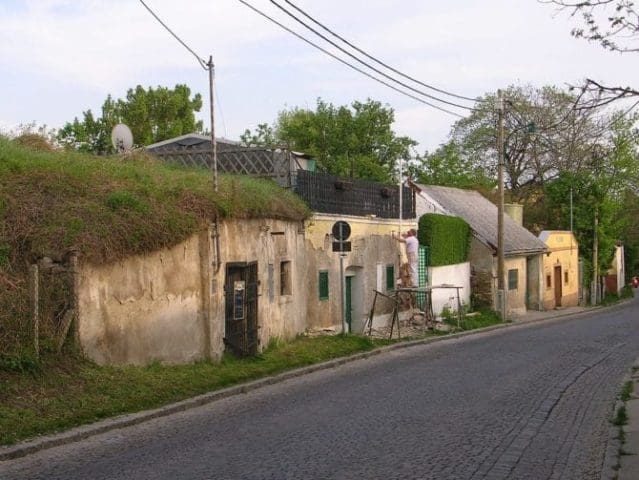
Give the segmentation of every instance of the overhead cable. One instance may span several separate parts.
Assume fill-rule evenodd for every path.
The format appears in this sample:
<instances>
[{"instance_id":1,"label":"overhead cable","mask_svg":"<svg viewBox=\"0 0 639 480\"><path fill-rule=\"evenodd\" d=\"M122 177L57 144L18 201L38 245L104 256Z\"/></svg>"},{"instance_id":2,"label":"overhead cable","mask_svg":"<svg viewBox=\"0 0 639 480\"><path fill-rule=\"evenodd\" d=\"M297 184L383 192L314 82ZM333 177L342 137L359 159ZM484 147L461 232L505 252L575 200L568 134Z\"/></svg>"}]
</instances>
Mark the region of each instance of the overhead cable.
<instances>
[{"instance_id":1,"label":"overhead cable","mask_svg":"<svg viewBox=\"0 0 639 480\"><path fill-rule=\"evenodd\" d=\"M140 2L145 8L165 29L182 45L194 56L200 65L203 69L208 70L208 66L206 61L195 53L180 37L169 28L143 0L139 0Z\"/></svg>"},{"instance_id":2,"label":"overhead cable","mask_svg":"<svg viewBox=\"0 0 639 480\"><path fill-rule=\"evenodd\" d=\"M270 0L272 4L273 4L300 24L342 52L361 64L385 78L402 86L416 93L436 101L452 106L469 110L474 110L470 107L449 101L437 97L415 88L385 73L340 46L319 32L279 4L274 0Z\"/></svg>"},{"instance_id":3,"label":"overhead cable","mask_svg":"<svg viewBox=\"0 0 639 480\"><path fill-rule=\"evenodd\" d=\"M423 82L398 70L366 52L332 30L314 18L289 0L285 0L285 2L320 27L352 48L368 58L401 76L431 90L453 97L473 102L477 102L478 98L473 98L453 93L443 89L441 89Z\"/></svg>"},{"instance_id":4,"label":"overhead cable","mask_svg":"<svg viewBox=\"0 0 639 480\"><path fill-rule=\"evenodd\" d=\"M348 62L287 27L270 16L255 7L244 0L237 0L241 3L260 15L301 40L350 68L387 87L395 91L426 105L459 118L464 118L462 115L433 104L416 96L398 88Z\"/></svg>"}]
</instances>

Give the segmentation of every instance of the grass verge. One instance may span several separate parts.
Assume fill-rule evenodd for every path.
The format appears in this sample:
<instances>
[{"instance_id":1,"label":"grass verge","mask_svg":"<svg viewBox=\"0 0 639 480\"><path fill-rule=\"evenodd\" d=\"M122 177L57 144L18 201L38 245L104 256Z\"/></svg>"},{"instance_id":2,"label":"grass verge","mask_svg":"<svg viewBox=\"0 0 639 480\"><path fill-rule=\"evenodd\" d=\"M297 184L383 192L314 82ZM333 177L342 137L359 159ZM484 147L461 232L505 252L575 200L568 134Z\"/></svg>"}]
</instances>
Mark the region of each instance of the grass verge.
<instances>
[{"instance_id":1,"label":"grass verge","mask_svg":"<svg viewBox=\"0 0 639 480\"><path fill-rule=\"evenodd\" d=\"M300 337L290 342L273 342L259 357L243 359L225 356L221 363L201 362L189 365L167 366L156 364L146 367L115 367L99 366L77 356L44 359L41 370L26 374L0 372L0 444L5 445L36 436L60 431L117 415L154 408L228 386L339 357L370 350L391 343L386 340L376 340L365 337L336 335L316 338Z\"/></svg>"}]
</instances>

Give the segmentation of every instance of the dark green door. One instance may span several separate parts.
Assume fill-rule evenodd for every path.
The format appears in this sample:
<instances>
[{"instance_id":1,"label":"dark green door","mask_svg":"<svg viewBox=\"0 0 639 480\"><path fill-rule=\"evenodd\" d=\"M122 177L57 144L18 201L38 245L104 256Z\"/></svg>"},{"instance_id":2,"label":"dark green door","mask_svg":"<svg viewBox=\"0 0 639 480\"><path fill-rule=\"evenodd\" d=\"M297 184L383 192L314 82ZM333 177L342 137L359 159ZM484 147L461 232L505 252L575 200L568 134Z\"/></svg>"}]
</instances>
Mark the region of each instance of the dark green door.
<instances>
[{"instance_id":1,"label":"dark green door","mask_svg":"<svg viewBox=\"0 0 639 480\"><path fill-rule=\"evenodd\" d=\"M345 320L348 326L348 333L352 332L351 331L352 317L352 283L353 277L347 276L345 279Z\"/></svg>"}]
</instances>

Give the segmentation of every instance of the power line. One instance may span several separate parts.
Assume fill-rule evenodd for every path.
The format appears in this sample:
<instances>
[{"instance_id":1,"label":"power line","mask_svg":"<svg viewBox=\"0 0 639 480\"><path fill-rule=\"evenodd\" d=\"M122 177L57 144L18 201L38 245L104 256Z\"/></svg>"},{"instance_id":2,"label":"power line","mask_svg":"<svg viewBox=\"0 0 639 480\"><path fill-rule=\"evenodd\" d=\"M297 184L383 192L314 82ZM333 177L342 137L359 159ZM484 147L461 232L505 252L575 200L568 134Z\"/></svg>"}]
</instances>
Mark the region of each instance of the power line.
<instances>
[{"instance_id":1,"label":"power line","mask_svg":"<svg viewBox=\"0 0 639 480\"><path fill-rule=\"evenodd\" d=\"M468 110L472 110L472 108L467 106L445 100L429 94L421 90L415 88L387 74L380 70L346 50L322 34L276 2L275 0L271 0L271 3L281 10L296 21L319 37L350 57L356 61L391 81L396 83L414 92L439 102L452 106Z\"/></svg>"},{"instance_id":2,"label":"power line","mask_svg":"<svg viewBox=\"0 0 639 480\"><path fill-rule=\"evenodd\" d=\"M301 40L352 69L383 85L388 87L397 92L424 104L441 111L460 118L464 118L462 115L433 104L400 89L374 76L354 65L339 57L313 42L307 39L258 9L244 0L237 0L241 3L260 15Z\"/></svg>"},{"instance_id":3,"label":"power line","mask_svg":"<svg viewBox=\"0 0 639 480\"><path fill-rule=\"evenodd\" d=\"M214 91L218 106L218 108L222 122L222 124L224 131L224 135L227 139L228 138L226 126L222 106L219 95L219 92L217 86L215 86Z\"/></svg>"},{"instance_id":4,"label":"power line","mask_svg":"<svg viewBox=\"0 0 639 480\"><path fill-rule=\"evenodd\" d=\"M140 2L145 8L165 29L182 45L194 56L200 65L203 69L208 70L207 62L193 51L180 37L169 28L143 0L139 0Z\"/></svg>"},{"instance_id":5,"label":"power line","mask_svg":"<svg viewBox=\"0 0 639 480\"><path fill-rule=\"evenodd\" d=\"M446 95L468 101L477 102L477 99L457 94L432 86L404 73L376 58L347 40L317 20L300 8L288 0L285 0L285 2L317 25L355 50L372 60L399 75L418 84L430 89Z\"/></svg>"}]
</instances>

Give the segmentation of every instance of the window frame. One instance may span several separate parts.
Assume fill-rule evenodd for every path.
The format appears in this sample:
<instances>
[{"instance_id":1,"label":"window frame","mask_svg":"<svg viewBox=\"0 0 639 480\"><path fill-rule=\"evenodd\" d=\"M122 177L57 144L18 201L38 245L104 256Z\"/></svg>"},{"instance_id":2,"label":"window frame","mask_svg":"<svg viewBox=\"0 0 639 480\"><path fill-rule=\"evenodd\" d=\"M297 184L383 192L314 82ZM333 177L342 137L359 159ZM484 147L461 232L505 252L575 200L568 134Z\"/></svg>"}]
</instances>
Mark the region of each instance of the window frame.
<instances>
[{"instance_id":1,"label":"window frame","mask_svg":"<svg viewBox=\"0 0 639 480\"><path fill-rule=\"evenodd\" d=\"M291 260L281 260L280 263L280 287L279 291L281 296L285 296L292 295L292 275Z\"/></svg>"},{"instance_id":2,"label":"window frame","mask_svg":"<svg viewBox=\"0 0 639 480\"><path fill-rule=\"evenodd\" d=\"M517 269L509 269L507 274L508 278L508 291L517 290L518 290L519 282L519 270ZM513 275L514 272L514 277Z\"/></svg>"},{"instance_id":3,"label":"window frame","mask_svg":"<svg viewBox=\"0 0 639 480\"><path fill-rule=\"evenodd\" d=\"M318 270L318 297L320 301L325 301L329 300L329 274L328 270ZM323 285L325 285L325 288L323 292Z\"/></svg>"}]
</instances>

